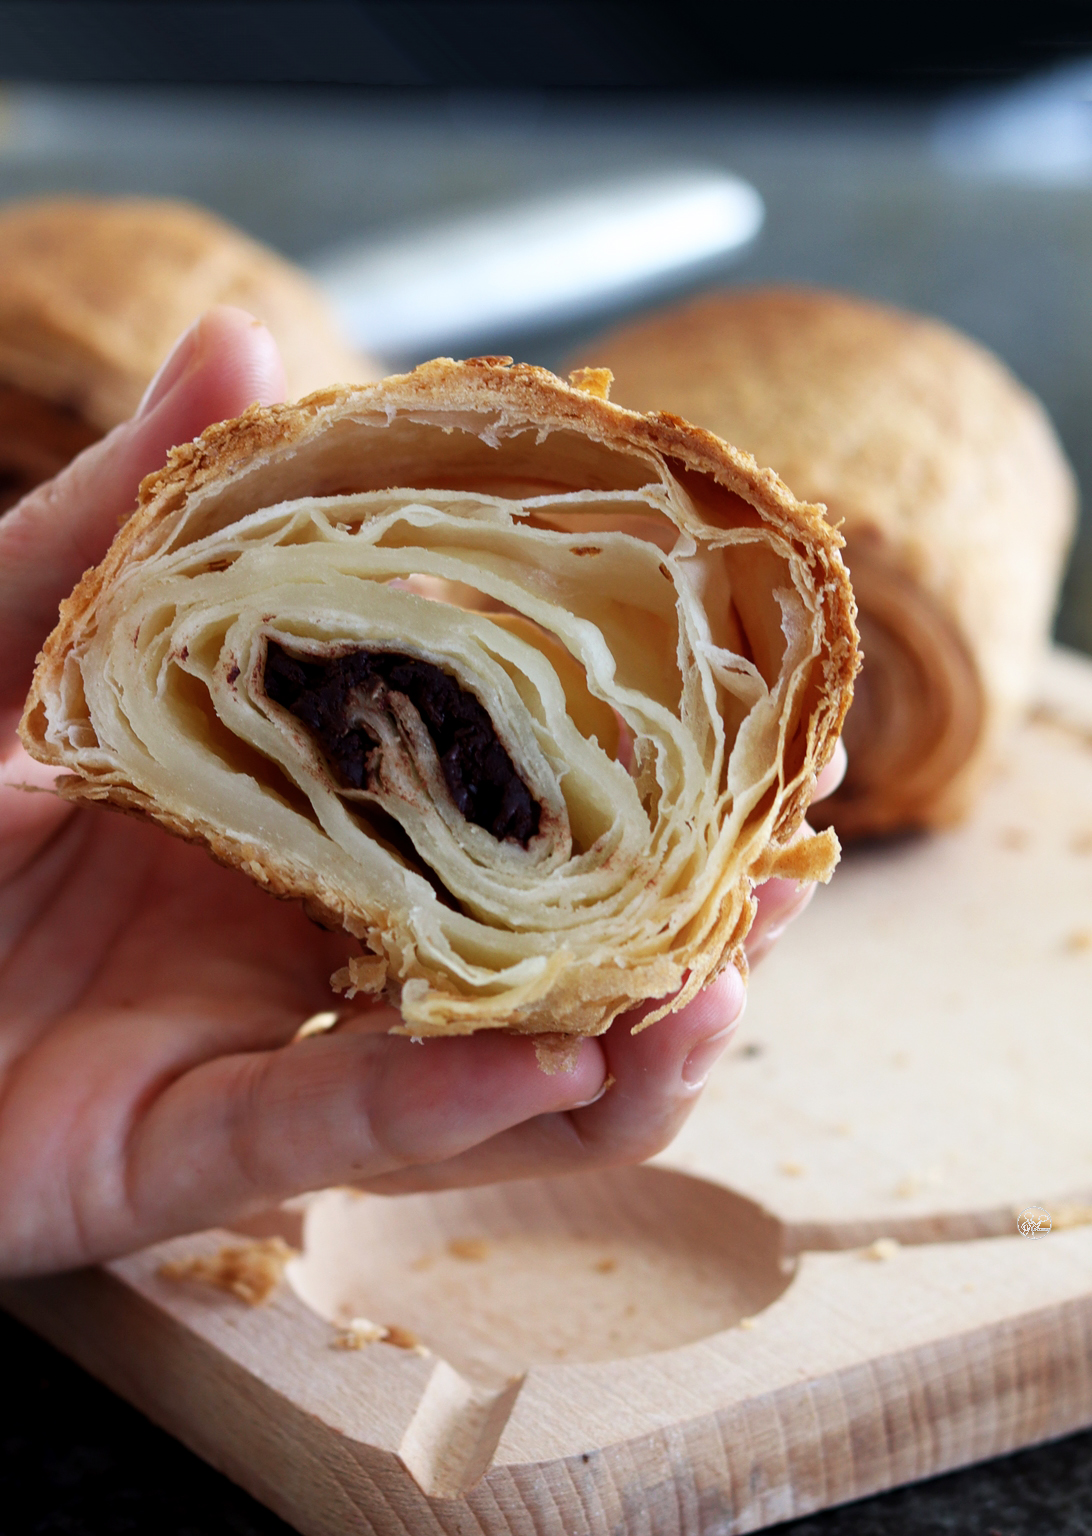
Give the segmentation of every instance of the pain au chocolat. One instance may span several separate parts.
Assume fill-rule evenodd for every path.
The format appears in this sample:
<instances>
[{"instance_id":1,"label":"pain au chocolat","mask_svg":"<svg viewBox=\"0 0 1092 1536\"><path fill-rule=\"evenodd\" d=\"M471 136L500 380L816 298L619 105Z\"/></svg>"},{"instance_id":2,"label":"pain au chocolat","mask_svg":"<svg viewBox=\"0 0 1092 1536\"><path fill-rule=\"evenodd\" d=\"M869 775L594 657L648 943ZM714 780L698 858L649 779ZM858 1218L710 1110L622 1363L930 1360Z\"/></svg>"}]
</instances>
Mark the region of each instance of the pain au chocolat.
<instances>
[{"instance_id":1,"label":"pain au chocolat","mask_svg":"<svg viewBox=\"0 0 1092 1536\"><path fill-rule=\"evenodd\" d=\"M206 211L178 202L141 199L66 198L14 203L0 209L0 511L58 471L91 442L132 414L153 375L179 335L205 310L218 303L246 308L269 327L280 345L293 398L337 378L351 383L377 377L377 368L345 346L320 293L301 271Z\"/></svg>"},{"instance_id":2,"label":"pain au chocolat","mask_svg":"<svg viewBox=\"0 0 1092 1536\"><path fill-rule=\"evenodd\" d=\"M859 614L864 665L845 732L850 767L841 789L816 811L846 838L945 825L964 815L1007 730L1029 702L1035 667L1046 643L1075 512L1075 482L1043 409L996 358L946 325L847 296L817 291L772 288L714 294L630 324L589 344L582 352L614 370L616 399L632 408L675 410L772 464L800 496L825 505L843 533Z\"/></svg>"},{"instance_id":3,"label":"pain au chocolat","mask_svg":"<svg viewBox=\"0 0 1092 1536\"><path fill-rule=\"evenodd\" d=\"M499 1027L531 1033L597 1033L634 1004L666 998L654 1017L681 1005L731 961L741 962L756 882L772 874L826 879L838 854L833 834L797 838L816 780L833 751L858 667L853 598L833 529L748 456L672 416L633 414L606 401L607 375L590 371L568 386L542 369L484 359L436 362L370 387L333 389L213 427L142 484L139 509L67 602L40 659L21 730L31 754L68 772L61 793L144 813L363 942L338 984L396 1000L407 1032L424 1036Z\"/></svg>"}]
</instances>

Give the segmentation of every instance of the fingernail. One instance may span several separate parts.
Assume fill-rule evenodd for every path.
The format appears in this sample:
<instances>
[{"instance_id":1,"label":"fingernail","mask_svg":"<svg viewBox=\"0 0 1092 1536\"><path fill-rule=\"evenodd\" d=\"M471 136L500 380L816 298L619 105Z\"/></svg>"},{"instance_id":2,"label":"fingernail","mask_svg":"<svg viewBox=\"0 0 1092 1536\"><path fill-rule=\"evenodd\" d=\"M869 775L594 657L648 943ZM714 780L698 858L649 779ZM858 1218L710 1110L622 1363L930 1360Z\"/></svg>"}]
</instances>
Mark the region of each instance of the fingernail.
<instances>
[{"instance_id":1,"label":"fingernail","mask_svg":"<svg viewBox=\"0 0 1092 1536\"><path fill-rule=\"evenodd\" d=\"M682 1067L682 1078L687 1087L700 1088L705 1082L712 1068L722 1054L735 1030L734 1024L706 1038L693 1047Z\"/></svg>"},{"instance_id":2,"label":"fingernail","mask_svg":"<svg viewBox=\"0 0 1092 1536\"><path fill-rule=\"evenodd\" d=\"M197 351L201 320L197 319L180 337L149 384L135 413L138 418L147 415L161 402L188 369Z\"/></svg>"},{"instance_id":3,"label":"fingernail","mask_svg":"<svg viewBox=\"0 0 1092 1536\"><path fill-rule=\"evenodd\" d=\"M616 1080L612 1075L608 1074L600 1088L592 1097L571 1106L572 1109L579 1109L590 1106L600 1101L611 1087L613 1086Z\"/></svg>"}]
</instances>

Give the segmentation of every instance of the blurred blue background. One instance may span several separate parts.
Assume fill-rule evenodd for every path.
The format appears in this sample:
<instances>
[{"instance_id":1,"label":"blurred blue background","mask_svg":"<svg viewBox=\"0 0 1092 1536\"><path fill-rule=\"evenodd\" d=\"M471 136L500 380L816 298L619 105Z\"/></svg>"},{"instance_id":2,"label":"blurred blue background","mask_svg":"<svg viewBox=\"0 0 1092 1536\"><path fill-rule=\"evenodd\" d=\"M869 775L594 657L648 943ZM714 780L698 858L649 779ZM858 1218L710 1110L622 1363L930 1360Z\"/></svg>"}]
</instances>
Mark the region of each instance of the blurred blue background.
<instances>
[{"instance_id":1,"label":"blurred blue background","mask_svg":"<svg viewBox=\"0 0 1092 1536\"><path fill-rule=\"evenodd\" d=\"M0 9L0 200L67 191L171 195L202 202L304 264L351 237L381 240L444 217L680 167L732 170L752 182L766 204L765 227L745 252L579 318L461 337L464 351L501 352L555 366L585 337L632 309L718 283L800 282L845 288L942 317L991 346L1048 405L1090 503L1092 488L1092 13L1079 5L1041 9L1037 25L953 13L932 32L927 8L905 35L776 16L743 18L729 7L711 22L690 6L293 3L81 4L76 0L35 0ZM1092 652L1092 524L1086 514L1065 590L1059 637ZM411 351L386 359L397 366L420 360Z\"/></svg>"}]
</instances>

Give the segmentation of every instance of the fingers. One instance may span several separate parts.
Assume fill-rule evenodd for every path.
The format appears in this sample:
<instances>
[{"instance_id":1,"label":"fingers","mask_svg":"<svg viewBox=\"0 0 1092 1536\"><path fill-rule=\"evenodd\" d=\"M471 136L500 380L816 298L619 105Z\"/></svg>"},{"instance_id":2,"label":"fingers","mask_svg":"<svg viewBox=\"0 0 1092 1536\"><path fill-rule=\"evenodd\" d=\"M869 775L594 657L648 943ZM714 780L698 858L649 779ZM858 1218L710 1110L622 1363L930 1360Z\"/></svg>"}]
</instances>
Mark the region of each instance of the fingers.
<instances>
[{"instance_id":1,"label":"fingers","mask_svg":"<svg viewBox=\"0 0 1092 1536\"><path fill-rule=\"evenodd\" d=\"M757 913L746 941L747 958L751 965L757 964L772 948L791 922L800 915L814 897L814 884L802 884L796 881L772 878L766 881L755 889ZM848 764L846 749L839 738L830 762L817 779L813 802L832 794L843 780ZM805 826L798 835L810 835Z\"/></svg>"},{"instance_id":2,"label":"fingers","mask_svg":"<svg viewBox=\"0 0 1092 1536\"><path fill-rule=\"evenodd\" d=\"M504 1131L443 1162L418 1163L392 1173L356 1181L377 1192L392 1193L467 1185L643 1161L671 1142L695 1104L708 1073L729 1042L744 1008L745 990L739 974L731 968L687 1006L635 1035L630 1030L637 1015L623 1016L599 1040L613 1084L587 1107L545 1114Z\"/></svg>"},{"instance_id":3,"label":"fingers","mask_svg":"<svg viewBox=\"0 0 1092 1536\"><path fill-rule=\"evenodd\" d=\"M532 1040L492 1034L422 1042L364 1031L322 1035L275 1051L231 1056L203 1064L171 1083L150 1106L129 1142L126 1180L130 1211L142 1243L166 1232L233 1220L303 1190L344 1182L387 1192L483 1182L642 1160L675 1136L742 1011L744 987L731 969L686 1008L633 1035L637 1014L619 1019L605 1037L581 1041L573 1071L546 1075L538 1065ZM394 1010L381 1010L372 1028L395 1022Z\"/></svg>"},{"instance_id":4,"label":"fingers","mask_svg":"<svg viewBox=\"0 0 1092 1536\"><path fill-rule=\"evenodd\" d=\"M843 742L840 737L836 743L831 760L818 776L815 791L812 798L813 802L827 797L838 788L845 776L848 765L848 756Z\"/></svg>"},{"instance_id":5,"label":"fingers","mask_svg":"<svg viewBox=\"0 0 1092 1536\"><path fill-rule=\"evenodd\" d=\"M128 1144L125 1180L129 1226L105 1240L107 1250L218 1222L225 1223L295 1193L332 1184L369 1182L411 1164L448 1164L482 1141L490 1142L529 1117L549 1116L596 1096L606 1077L604 1053L597 1041L582 1041L574 1071L550 1076L540 1070L531 1039L490 1034L422 1042L371 1032L333 1032L272 1051L229 1056L202 1064L171 1083L148 1107ZM384 1009L386 1027L397 1021L393 1010ZM499 1158L491 1177L506 1177Z\"/></svg>"},{"instance_id":6,"label":"fingers","mask_svg":"<svg viewBox=\"0 0 1092 1536\"><path fill-rule=\"evenodd\" d=\"M211 423L238 414L254 402L270 403L284 397L284 373L272 334L242 310L222 306L207 312L181 339L150 386L136 416L83 453L57 477L34 490L0 520L0 652L6 660L0 684L0 708L17 706L26 694L36 654L56 621L58 607L85 571L101 559L122 520L134 507L140 479L163 465L170 447L194 438Z\"/></svg>"},{"instance_id":7,"label":"fingers","mask_svg":"<svg viewBox=\"0 0 1092 1536\"><path fill-rule=\"evenodd\" d=\"M771 878L755 889L757 915L745 942L748 964L755 965L769 952L788 926L809 904L815 893L815 883L801 883L794 880Z\"/></svg>"}]
</instances>

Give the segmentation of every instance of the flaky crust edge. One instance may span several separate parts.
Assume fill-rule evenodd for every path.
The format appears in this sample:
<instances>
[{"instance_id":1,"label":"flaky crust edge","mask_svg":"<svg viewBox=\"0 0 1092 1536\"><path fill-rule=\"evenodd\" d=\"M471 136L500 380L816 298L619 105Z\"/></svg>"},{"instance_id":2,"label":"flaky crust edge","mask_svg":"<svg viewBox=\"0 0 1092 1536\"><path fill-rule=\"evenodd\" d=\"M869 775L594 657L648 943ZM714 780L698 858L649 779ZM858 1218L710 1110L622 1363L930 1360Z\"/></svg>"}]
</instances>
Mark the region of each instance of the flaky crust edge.
<instances>
[{"instance_id":1,"label":"flaky crust edge","mask_svg":"<svg viewBox=\"0 0 1092 1536\"><path fill-rule=\"evenodd\" d=\"M440 357L410 372L364 386L331 386L290 404L252 407L239 417L209 426L197 439L171 449L165 466L142 480L136 510L123 525L100 565L88 570L60 608L58 622L40 652L18 733L31 757L53 766L66 766L62 756L45 738L43 696L59 683L66 656L82 626L140 542L192 495L283 451L294 451L337 419L365 413L411 411L501 413L505 427L579 431L611 448L654 452L708 477L745 501L816 566L816 589L826 638L818 700L811 714L803 775L797 792L783 801L769 842L743 874L754 882L778 875L799 880L830 878L838 847L830 833L802 844L798 837L817 777L831 759L852 697L853 681L860 664L853 592L839 553L842 536L827 523L824 507L799 502L774 472L711 433L667 412L636 413L568 384L543 368L490 357L461 361ZM224 837L215 825L174 815L137 789L69 775L57 779L56 791L71 801L103 804L150 819L187 841L202 844L217 862L240 871L282 900L301 899L309 917L363 939L366 927L329 892L300 883L297 872L262 849ZM746 893L711 937L721 952L700 983L706 985L731 963L747 976L744 942L754 917L754 899ZM671 1006L681 1006L699 987L686 985ZM505 1027L529 1032L515 1015ZM470 1032L474 1026L452 1025L451 1033Z\"/></svg>"}]
</instances>

